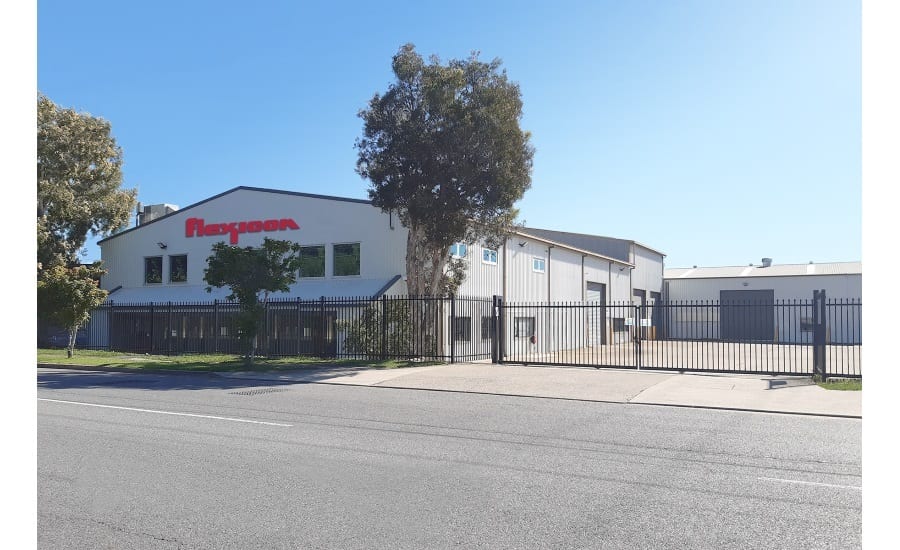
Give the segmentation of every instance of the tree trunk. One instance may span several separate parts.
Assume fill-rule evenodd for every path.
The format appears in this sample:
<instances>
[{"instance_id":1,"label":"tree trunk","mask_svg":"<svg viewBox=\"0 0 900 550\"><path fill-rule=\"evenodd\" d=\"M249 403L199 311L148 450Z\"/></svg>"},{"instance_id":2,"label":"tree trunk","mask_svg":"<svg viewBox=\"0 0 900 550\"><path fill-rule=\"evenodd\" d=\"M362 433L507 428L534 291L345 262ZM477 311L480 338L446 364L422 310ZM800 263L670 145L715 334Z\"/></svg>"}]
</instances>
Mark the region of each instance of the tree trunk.
<instances>
[{"instance_id":1,"label":"tree trunk","mask_svg":"<svg viewBox=\"0 0 900 550\"><path fill-rule=\"evenodd\" d=\"M67 357L70 358L73 356L75 343L77 332L77 327L69 329L69 339L67 349Z\"/></svg>"},{"instance_id":2,"label":"tree trunk","mask_svg":"<svg viewBox=\"0 0 900 550\"><path fill-rule=\"evenodd\" d=\"M408 295L413 296L419 296L423 294L424 289L422 283L422 265L419 261L421 247L420 243L421 239L420 231L416 225L410 227L407 240L406 260L407 290Z\"/></svg>"}]
</instances>

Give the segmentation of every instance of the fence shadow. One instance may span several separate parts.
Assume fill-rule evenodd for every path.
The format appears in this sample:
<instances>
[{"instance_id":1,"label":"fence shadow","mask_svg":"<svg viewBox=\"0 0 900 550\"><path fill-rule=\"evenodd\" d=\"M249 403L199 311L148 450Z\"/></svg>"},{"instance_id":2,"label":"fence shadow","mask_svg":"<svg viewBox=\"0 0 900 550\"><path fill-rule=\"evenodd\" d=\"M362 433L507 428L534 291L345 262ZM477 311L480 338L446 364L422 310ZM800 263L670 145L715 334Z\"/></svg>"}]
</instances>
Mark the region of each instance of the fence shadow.
<instances>
[{"instance_id":1,"label":"fence shadow","mask_svg":"<svg viewBox=\"0 0 900 550\"><path fill-rule=\"evenodd\" d=\"M253 372L250 376L257 375L261 378L240 378L214 373L163 373L107 371L66 371L37 369L37 387L41 389L58 390L114 388L155 391L239 390L277 386L286 386L320 382L339 376L370 370L372 367L360 366L353 367L334 365L290 371L292 380L279 380L263 379L262 377L288 373L288 371L280 372Z\"/></svg>"}]
</instances>

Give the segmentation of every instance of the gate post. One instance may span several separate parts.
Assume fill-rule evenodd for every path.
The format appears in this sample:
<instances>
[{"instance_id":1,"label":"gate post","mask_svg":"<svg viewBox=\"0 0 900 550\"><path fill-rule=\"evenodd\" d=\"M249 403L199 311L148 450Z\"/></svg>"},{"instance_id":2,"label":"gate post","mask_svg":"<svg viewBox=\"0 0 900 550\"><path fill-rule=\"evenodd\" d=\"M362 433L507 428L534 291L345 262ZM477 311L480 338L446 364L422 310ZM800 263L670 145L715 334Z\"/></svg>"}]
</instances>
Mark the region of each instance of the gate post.
<instances>
[{"instance_id":1,"label":"gate post","mask_svg":"<svg viewBox=\"0 0 900 550\"><path fill-rule=\"evenodd\" d=\"M218 353L219 343L219 335L220 331L219 326L219 308L218 301L216 298L213 305L214 321L213 339L214 347L214 353Z\"/></svg>"},{"instance_id":2,"label":"gate post","mask_svg":"<svg viewBox=\"0 0 900 550\"><path fill-rule=\"evenodd\" d=\"M498 358L498 337L499 333L498 329L499 299L498 295L493 295L492 301L490 329L491 341L491 359L493 364L499 363Z\"/></svg>"},{"instance_id":3,"label":"gate post","mask_svg":"<svg viewBox=\"0 0 900 550\"><path fill-rule=\"evenodd\" d=\"M318 341L319 357L325 357L325 330L326 326L325 315L325 297L320 295L320 302L319 313L320 317L319 328L319 336Z\"/></svg>"},{"instance_id":4,"label":"gate post","mask_svg":"<svg viewBox=\"0 0 900 550\"><path fill-rule=\"evenodd\" d=\"M154 352L154 320L155 316L154 307L154 302L150 301L150 343L149 347L151 356Z\"/></svg>"},{"instance_id":5,"label":"gate post","mask_svg":"<svg viewBox=\"0 0 900 550\"><path fill-rule=\"evenodd\" d=\"M388 322L387 315L387 299L386 295L382 295L381 300L381 360L387 360L387 348L386 344L387 334L387 326Z\"/></svg>"},{"instance_id":6,"label":"gate post","mask_svg":"<svg viewBox=\"0 0 900 550\"><path fill-rule=\"evenodd\" d=\"M498 364L504 364L506 353L506 316L504 298L503 296L498 296L498 334Z\"/></svg>"},{"instance_id":7,"label":"gate post","mask_svg":"<svg viewBox=\"0 0 900 550\"><path fill-rule=\"evenodd\" d=\"M450 315L451 319L450 326L450 360L451 364L455 363L455 334L456 318L455 307L456 303L455 298L455 294L450 294L450 304L451 308Z\"/></svg>"},{"instance_id":8,"label":"gate post","mask_svg":"<svg viewBox=\"0 0 900 550\"><path fill-rule=\"evenodd\" d=\"M172 322L172 302L170 301L168 302L167 323L166 331L167 349L167 355L171 355L171 336L172 330L171 326Z\"/></svg>"},{"instance_id":9,"label":"gate post","mask_svg":"<svg viewBox=\"0 0 900 550\"><path fill-rule=\"evenodd\" d=\"M640 321L641 321L642 307L641 305L634 305L635 313L633 331L634 329L634 343L635 363L637 370L640 370L641 364L641 333L642 329Z\"/></svg>"},{"instance_id":10,"label":"gate post","mask_svg":"<svg viewBox=\"0 0 900 550\"><path fill-rule=\"evenodd\" d=\"M814 375L820 376L823 381L827 380L826 350L827 313L826 304L826 294L824 289L814 291L813 316L814 332L813 352L814 360Z\"/></svg>"}]
</instances>

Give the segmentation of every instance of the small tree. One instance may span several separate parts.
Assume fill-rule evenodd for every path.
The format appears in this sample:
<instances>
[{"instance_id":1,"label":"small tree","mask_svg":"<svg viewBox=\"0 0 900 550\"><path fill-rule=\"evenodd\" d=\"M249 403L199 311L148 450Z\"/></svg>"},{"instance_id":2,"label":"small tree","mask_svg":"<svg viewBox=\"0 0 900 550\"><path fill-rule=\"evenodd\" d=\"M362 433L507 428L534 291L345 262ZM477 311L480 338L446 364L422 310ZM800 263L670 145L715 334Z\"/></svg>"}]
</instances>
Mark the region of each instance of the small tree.
<instances>
[{"instance_id":1,"label":"small tree","mask_svg":"<svg viewBox=\"0 0 900 550\"><path fill-rule=\"evenodd\" d=\"M68 333L67 357L73 356L77 332L90 318L91 311L100 305L108 295L107 291L100 289L97 280L105 272L98 263L91 266L80 266L69 268L57 265L45 271L42 278L38 283L38 310L45 319L60 324Z\"/></svg>"},{"instance_id":2,"label":"small tree","mask_svg":"<svg viewBox=\"0 0 900 550\"><path fill-rule=\"evenodd\" d=\"M246 365L252 365L257 349L257 338L260 324L270 293L289 291L289 286L295 282L300 264L300 245L288 241L265 238L262 246L258 248L229 245L224 242L215 243L207 260L208 265L204 272L204 279L207 283L206 292L211 292L213 287L228 287L231 292L227 298L238 302L240 306L238 322Z\"/></svg>"}]
</instances>

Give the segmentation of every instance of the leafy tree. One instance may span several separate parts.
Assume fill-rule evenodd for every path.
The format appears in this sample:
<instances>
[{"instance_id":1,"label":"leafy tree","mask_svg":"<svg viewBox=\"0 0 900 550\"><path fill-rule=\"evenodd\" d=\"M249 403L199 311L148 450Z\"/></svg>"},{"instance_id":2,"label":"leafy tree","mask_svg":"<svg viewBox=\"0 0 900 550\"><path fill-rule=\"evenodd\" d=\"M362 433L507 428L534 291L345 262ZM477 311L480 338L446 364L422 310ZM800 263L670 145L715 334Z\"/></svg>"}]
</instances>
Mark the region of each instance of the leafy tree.
<instances>
[{"instance_id":1,"label":"leafy tree","mask_svg":"<svg viewBox=\"0 0 900 550\"><path fill-rule=\"evenodd\" d=\"M77 253L84 245L88 235L107 234L126 225L135 202L136 190L122 190L122 151L111 134L110 124L106 120L73 110L60 108L44 95L38 95L37 142L37 216L38 260L40 268L47 269L56 265L71 265L77 261Z\"/></svg>"},{"instance_id":2,"label":"leafy tree","mask_svg":"<svg viewBox=\"0 0 900 550\"><path fill-rule=\"evenodd\" d=\"M38 282L38 310L41 317L59 324L68 331L69 338L67 348L67 357L73 357L76 335L79 328L89 321L91 311L100 305L106 299L107 291L100 289L98 283L100 276L106 272L97 263L91 266L79 266L68 268L58 265L45 270L42 278Z\"/></svg>"},{"instance_id":3,"label":"leafy tree","mask_svg":"<svg viewBox=\"0 0 900 550\"><path fill-rule=\"evenodd\" d=\"M295 283L300 265L300 245L288 241L265 238L262 246L258 248L229 245L224 242L217 242L212 247L212 253L207 260L207 267L204 271L204 279L207 283L206 292L211 292L213 287L228 287L231 292L227 299L237 301L240 305L238 324L245 351L245 364L252 365L256 353L258 331L270 292L288 292L291 284Z\"/></svg>"},{"instance_id":4,"label":"leafy tree","mask_svg":"<svg viewBox=\"0 0 900 550\"><path fill-rule=\"evenodd\" d=\"M517 213L514 205L530 186L533 152L529 133L521 129L522 103L518 84L509 81L499 59L487 63L479 61L477 52L463 60L452 60L444 66L434 55L426 63L411 44L406 44L393 58L392 67L396 79L384 94L376 94L359 114L364 121L364 134L355 144L358 151L357 172L370 181L369 197L384 210L396 210L403 224L409 229L406 258L407 286L411 295L438 295L454 290L462 280L462 265L450 265L449 248L454 242L483 240L492 246L498 245L513 226Z\"/></svg>"}]
</instances>

